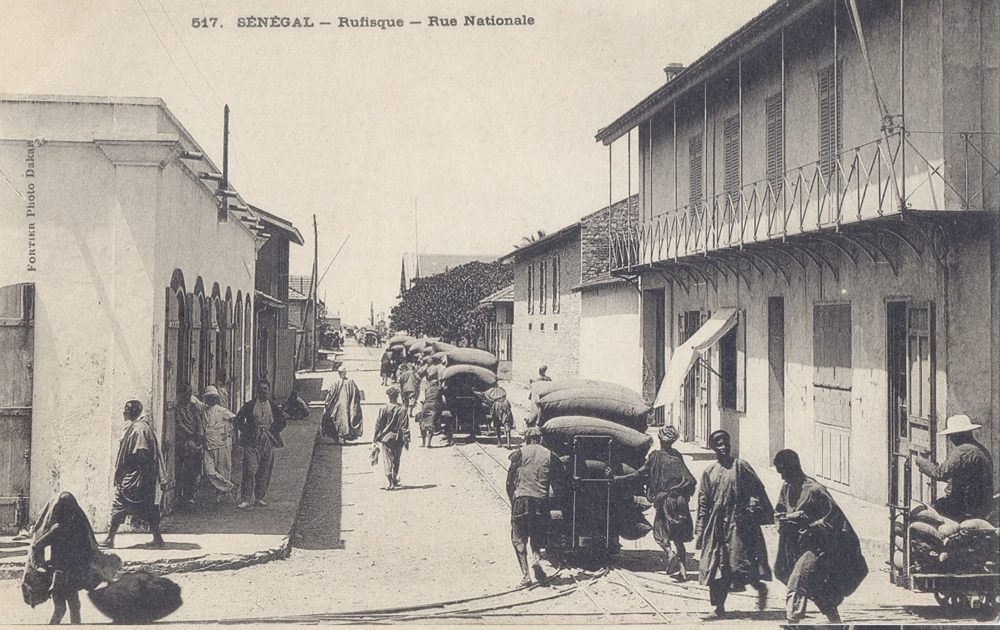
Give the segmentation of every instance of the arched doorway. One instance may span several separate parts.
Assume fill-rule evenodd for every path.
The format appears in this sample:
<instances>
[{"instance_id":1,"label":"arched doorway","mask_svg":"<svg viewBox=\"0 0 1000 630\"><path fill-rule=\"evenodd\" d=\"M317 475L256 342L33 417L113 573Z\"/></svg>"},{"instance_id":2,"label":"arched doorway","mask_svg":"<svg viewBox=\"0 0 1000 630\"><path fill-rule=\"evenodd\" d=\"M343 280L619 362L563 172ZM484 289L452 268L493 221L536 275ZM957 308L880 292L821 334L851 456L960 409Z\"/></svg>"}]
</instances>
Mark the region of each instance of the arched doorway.
<instances>
[{"instance_id":1,"label":"arched doorway","mask_svg":"<svg viewBox=\"0 0 1000 630\"><path fill-rule=\"evenodd\" d=\"M243 342L244 360L243 367L244 371L243 376L244 400L249 400L253 396L252 387L252 339L253 329L252 306L249 293L245 297L243 325Z\"/></svg>"},{"instance_id":2,"label":"arched doorway","mask_svg":"<svg viewBox=\"0 0 1000 630\"><path fill-rule=\"evenodd\" d=\"M187 365L189 348L187 331L189 323L187 297L184 292L183 278L177 270L170 287L166 289L165 302L165 332L163 358L164 362L164 398L163 411L156 430L160 440L165 468L164 476L168 481L160 503L161 511L169 513L176 501L174 478L176 447L175 433L176 429L176 411L179 387L187 377Z\"/></svg>"},{"instance_id":3,"label":"arched doorway","mask_svg":"<svg viewBox=\"0 0 1000 630\"><path fill-rule=\"evenodd\" d=\"M233 314L233 356L232 389L234 412L245 402L243 374L243 321L242 293L237 291Z\"/></svg>"}]
</instances>

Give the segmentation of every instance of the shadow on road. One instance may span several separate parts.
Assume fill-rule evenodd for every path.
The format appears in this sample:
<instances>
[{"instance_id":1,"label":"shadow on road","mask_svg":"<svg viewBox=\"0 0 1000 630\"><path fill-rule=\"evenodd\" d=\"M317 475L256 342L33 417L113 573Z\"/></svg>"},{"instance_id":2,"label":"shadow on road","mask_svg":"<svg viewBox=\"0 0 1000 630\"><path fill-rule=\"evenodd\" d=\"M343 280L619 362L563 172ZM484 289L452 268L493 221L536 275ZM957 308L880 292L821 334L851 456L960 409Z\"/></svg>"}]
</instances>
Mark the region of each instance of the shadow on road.
<instances>
[{"instance_id":1,"label":"shadow on road","mask_svg":"<svg viewBox=\"0 0 1000 630\"><path fill-rule=\"evenodd\" d=\"M408 490L423 490L436 488L438 484L426 484L422 485L400 485L395 491Z\"/></svg>"},{"instance_id":2,"label":"shadow on road","mask_svg":"<svg viewBox=\"0 0 1000 630\"><path fill-rule=\"evenodd\" d=\"M344 549L344 542L341 538L342 516L342 447L330 444L318 443L314 452L312 465L299 511L295 532L293 538L293 547L304 549L319 550Z\"/></svg>"}]
</instances>

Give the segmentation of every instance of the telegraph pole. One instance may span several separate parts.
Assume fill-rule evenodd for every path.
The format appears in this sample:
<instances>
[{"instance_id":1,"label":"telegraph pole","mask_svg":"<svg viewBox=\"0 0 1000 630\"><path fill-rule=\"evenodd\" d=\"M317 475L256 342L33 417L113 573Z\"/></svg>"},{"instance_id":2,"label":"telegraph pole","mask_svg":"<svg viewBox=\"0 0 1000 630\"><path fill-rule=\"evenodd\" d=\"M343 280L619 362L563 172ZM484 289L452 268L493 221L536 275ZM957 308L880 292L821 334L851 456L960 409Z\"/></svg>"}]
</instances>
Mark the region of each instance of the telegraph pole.
<instances>
[{"instance_id":1,"label":"telegraph pole","mask_svg":"<svg viewBox=\"0 0 1000 630\"><path fill-rule=\"evenodd\" d=\"M224 125L222 177L219 183L218 188L221 193L221 203L218 207L218 212L217 221L221 223L228 221L228 203L229 177L229 124L230 110L228 105L224 106Z\"/></svg>"},{"instance_id":2,"label":"telegraph pole","mask_svg":"<svg viewBox=\"0 0 1000 630\"><path fill-rule=\"evenodd\" d=\"M312 312L311 349L311 370L315 372L318 349L316 343L317 339L318 281L318 226L315 213L313 216L314 230L314 262L312 274L312 297L313 308Z\"/></svg>"}]
</instances>

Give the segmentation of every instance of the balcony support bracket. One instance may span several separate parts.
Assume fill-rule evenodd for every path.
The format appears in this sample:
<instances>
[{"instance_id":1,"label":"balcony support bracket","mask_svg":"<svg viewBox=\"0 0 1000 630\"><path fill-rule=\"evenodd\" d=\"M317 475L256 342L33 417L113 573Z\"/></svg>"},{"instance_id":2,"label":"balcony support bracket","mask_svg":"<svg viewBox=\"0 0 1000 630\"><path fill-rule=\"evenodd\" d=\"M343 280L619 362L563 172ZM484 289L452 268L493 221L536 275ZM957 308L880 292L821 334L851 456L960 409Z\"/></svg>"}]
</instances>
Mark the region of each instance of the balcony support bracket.
<instances>
[{"instance_id":1,"label":"balcony support bracket","mask_svg":"<svg viewBox=\"0 0 1000 630\"><path fill-rule=\"evenodd\" d=\"M748 290L750 289L750 282L748 277L743 273L741 273L736 264L717 251L713 253L710 257L706 257L707 260L713 260L717 262L725 268L729 270L737 280L742 279L744 282Z\"/></svg>"},{"instance_id":2,"label":"balcony support bracket","mask_svg":"<svg viewBox=\"0 0 1000 630\"><path fill-rule=\"evenodd\" d=\"M829 244L846 257L852 264L856 271L858 264L858 257L848 249L840 239L841 235L839 234L824 234L816 235L815 238L819 241ZM849 242L849 239L844 239Z\"/></svg>"},{"instance_id":3,"label":"balcony support bracket","mask_svg":"<svg viewBox=\"0 0 1000 630\"><path fill-rule=\"evenodd\" d=\"M772 272L776 278L780 275L786 280L786 286L790 285L790 277L786 270L775 261L768 257L763 247L756 247L752 249L750 248L743 249L746 255L755 257L764 263Z\"/></svg>"},{"instance_id":4,"label":"balcony support bracket","mask_svg":"<svg viewBox=\"0 0 1000 630\"><path fill-rule=\"evenodd\" d=\"M690 295L690 290L686 283L673 273L666 267L658 267L654 265L651 270L666 281L671 282L679 286L684 290L686 295Z\"/></svg>"},{"instance_id":5,"label":"balcony support bracket","mask_svg":"<svg viewBox=\"0 0 1000 630\"><path fill-rule=\"evenodd\" d=\"M677 261L674 263L680 266L697 279L700 279L704 283L712 286L713 290L717 292L718 288L714 279L708 275L701 269L695 265L687 262ZM692 271L697 273L691 273Z\"/></svg>"}]
</instances>

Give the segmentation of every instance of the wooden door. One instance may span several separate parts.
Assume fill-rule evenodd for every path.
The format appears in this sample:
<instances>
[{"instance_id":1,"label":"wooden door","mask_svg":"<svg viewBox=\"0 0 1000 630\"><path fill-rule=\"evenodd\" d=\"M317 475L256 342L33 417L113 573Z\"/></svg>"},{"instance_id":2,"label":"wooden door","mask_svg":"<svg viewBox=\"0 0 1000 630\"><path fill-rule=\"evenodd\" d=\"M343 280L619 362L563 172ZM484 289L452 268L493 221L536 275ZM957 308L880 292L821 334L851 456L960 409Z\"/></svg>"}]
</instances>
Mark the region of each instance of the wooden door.
<instances>
[{"instance_id":1,"label":"wooden door","mask_svg":"<svg viewBox=\"0 0 1000 630\"><path fill-rule=\"evenodd\" d=\"M0 372L3 376L0 380L0 534L14 534L27 523L30 472L32 407L34 314L34 288L32 284L19 284L0 287Z\"/></svg>"},{"instance_id":2,"label":"wooden door","mask_svg":"<svg viewBox=\"0 0 1000 630\"><path fill-rule=\"evenodd\" d=\"M181 333L184 308L184 296L167 288L165 316L164 365L164 401L162 423L158 435L164 459L165 475L168 483L160 504L165 511L169 511L176 503L174 475L176 454L176 412L179 384L183 378L182 369L188 353L184 346Z\"/></svg>"},{"instance_id":3,"label":"wooden door","mask_svg":"<svg viewBox=\"0 0 1000 630\"><path fill-rule=\"evenodd\" d=\"M900 464L902 456L911 460L918 455L935 459L936 418L934 412L936 403L935 372L935 307L933 303L894 302L889 304L887 313L889 334L887 353L889 363L890 429L894 444L891 456L891 476L890 501L897 502L902 499L903 468ZM915 501L930 502L936 497L935 483L912 465L911 496Z\"/></svg>"}]
</instances>

